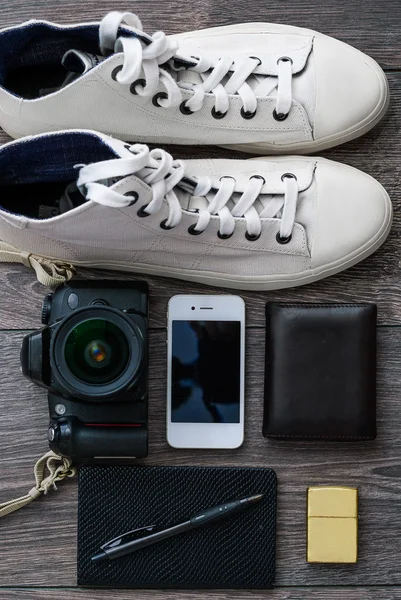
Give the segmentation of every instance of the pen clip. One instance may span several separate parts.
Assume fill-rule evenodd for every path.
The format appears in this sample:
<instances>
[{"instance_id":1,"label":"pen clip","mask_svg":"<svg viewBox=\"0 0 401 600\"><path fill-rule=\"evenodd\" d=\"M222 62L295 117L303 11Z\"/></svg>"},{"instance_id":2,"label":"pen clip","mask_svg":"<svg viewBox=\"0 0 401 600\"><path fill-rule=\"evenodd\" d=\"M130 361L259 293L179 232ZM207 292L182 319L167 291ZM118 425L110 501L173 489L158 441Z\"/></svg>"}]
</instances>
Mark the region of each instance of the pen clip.
<instances>
[{"instance_id":1,"label":"pen clip","mask_svg":"<svg viewBox=\"0 0 401 600\"><path fill-rule=\"evenodd\" d=\"M146 526L132 530L114 538L108 541L99 547L103 550L105 550L119 546L124 540L134 534L142 531L151 532L155 529L156 525L149 525L151 526Z\"/></svg>"}]
</instances>

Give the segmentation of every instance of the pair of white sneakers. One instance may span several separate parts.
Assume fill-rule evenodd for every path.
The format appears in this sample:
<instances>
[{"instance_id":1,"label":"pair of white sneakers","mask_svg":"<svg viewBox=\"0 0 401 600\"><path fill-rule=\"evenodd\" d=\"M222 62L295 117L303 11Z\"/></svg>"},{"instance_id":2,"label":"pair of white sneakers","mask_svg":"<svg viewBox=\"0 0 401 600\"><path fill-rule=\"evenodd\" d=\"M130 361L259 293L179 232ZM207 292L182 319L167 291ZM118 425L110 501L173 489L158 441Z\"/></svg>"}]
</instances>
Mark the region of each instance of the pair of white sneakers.
<instances>
[{"instance_id":1,"label":"pair of white sneakers","mask_svg":"<svg viewBox=\"0 0 401 600\"><path fill-rule=\"evenodd\" d=\"M0 31L0 125L14 138L23 138L0 147L0 260L21 262L34 268L41 282L52 286L72 276L76 265L153 274L233 288L255 290L279 289L311 282L346 269L374 252L388 236L392 218L391 202L384 188L372 177L346 165L315 157L285 156L271 158L179 160L160 148L151 150L143 143L212 144L259 154L304 154L329 148L364 134L379 121L387 109L389 97L387 78L375 61L344 43L307 29L263 23L240 24L168 36L159 31L151 36L143 32L139 19L134 14L111 12L99 23L84 23L69 27L35 20Z\"/></svg>"}]
</instances>

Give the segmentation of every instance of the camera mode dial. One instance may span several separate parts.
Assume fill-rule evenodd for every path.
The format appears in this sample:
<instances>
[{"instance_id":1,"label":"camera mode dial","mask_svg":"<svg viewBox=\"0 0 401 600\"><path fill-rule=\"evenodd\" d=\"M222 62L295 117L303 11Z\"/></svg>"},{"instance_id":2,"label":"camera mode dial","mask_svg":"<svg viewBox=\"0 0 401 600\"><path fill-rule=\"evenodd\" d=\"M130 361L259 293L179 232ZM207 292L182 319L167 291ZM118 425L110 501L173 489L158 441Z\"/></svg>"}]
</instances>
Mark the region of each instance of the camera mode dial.
<instances>
[{"instance_id":1,"label":"camera mode dial","mask_svg":"<svg viewBox=\"0 0 401 600\"><path fill-rule=\"evenodd\" d=\"M53 293L49 293L44 299L42 307L41 318L41 322L46 325L49 321L52 303Z\"/></svg>"}]
</instances>

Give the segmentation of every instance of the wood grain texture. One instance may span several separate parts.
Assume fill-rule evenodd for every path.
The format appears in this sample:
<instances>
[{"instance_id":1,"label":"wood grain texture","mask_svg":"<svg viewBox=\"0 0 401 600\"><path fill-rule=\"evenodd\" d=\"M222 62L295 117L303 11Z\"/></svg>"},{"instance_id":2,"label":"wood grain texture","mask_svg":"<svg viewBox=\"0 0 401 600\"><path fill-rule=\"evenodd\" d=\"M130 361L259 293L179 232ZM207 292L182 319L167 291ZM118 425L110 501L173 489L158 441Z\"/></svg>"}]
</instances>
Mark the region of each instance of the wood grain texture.
<instances>
[{"instance_id":1,"label":"wood grain texture","mask_svg":"<svg viewBox=\"0 0 401 600\"><path fill-rule=\"evenodd\" d=\"M139 15L146 30L150 32L161 29L169 33L177 33L192 29L198 29L241 22L261 21L282 23L314 29L352 44L381 62L386 68L399 68L401 64L401 50L399 38L399 0L383 0L379 2L372 0L322 0L280 0L280 2L266 2L266 0L253 0L251 4L246 0L234 0L230 2L221 2L214 0L202 0L198 2L177 0L159 0L155 2L140 0L134 3L123 0L88 0L83 3L76 0L66 0L60 3L55 0L10 0L1 7L1 16L4 26L11 25L30 18L43 18L59 22L74 22L84 20L100 20L108 10L134 11Z\"/></svg>"},{"instance_id":2,"label":"wood grain texture","mask_svg":"<svg viewBox=\"0 0 401 600\"><path fill-rule=\"evenodd\" d=\"M278 519L277 586L312 585L401 585L401 573L399 556L401 532L399 516L401 509L401 413L399 409L399 391L401 383L401 363L394 349L401 347L401 328L385 327L379 329L378 420L379 436L375 442L358 443L270 442L261 436L264 333L258 328L248 330L247 377L246 440L242 448L234 451L177 451L168 447L165 437L165 378L166 374L165 331L151 331L150 380L150 440L149 457L140 463L152 465L227 465L269 466L276 470L279 482ZM76 502L77 480L60 483L58 492L50 492L48 498L42 498L21 511L2 520L2 559L0 563L0 585L11 587L19 582L34 586L74 586L76 579ZM32 485L32 469L34 460L46 450L47 401L45 392L22 379L19 372L19 350L23 332L0 332L0 355L8 358L3 364L0 382L0 403L2 407L0 446L2 469L0 484L0 501L24 494ZM339 484L357 486L360 492L360 557L357 565L343 566L308 565L305 561L305 495L307 485ZM252 593L254 600L263 596Z\"/></svg>"},{"instance_id":3,"label":"wood grain texture","mask_svg":"<svg viewBox=\"0 0 401 600\"><path fill-rule=\"evenodd\" d=\"M127 598L179 600L257 600L268 596L280 600L401 600L401 407L401 298L400 257L401 217L401 21L400 0L284 0L268 4L266 0L198 1L168 0L128 2L124 0L34 0L9 0L0 4L0 28L33 18L67 22L101 19L109 10L135 10L149 32L161 29L169 33L246 21L270 21L308 27L350 43L375 58L388 72L391 95L391 107L382 122L364 137L324 153L327 158L342 161L370 173L386 187L393 201L395 212L394 227L386 244L372 257L344 273L306 287L279 292L242 294L247 304L248 333L246 442L238 451L195 452L171 450L165 440L165 390L166 372L165 333L167 301L174 293L210 293L212 288L149 277L151 295L150 426L150 454L143 464L162 465L233 465L266 466L276 469L279 480L277 576L278 589L265 594L256 592L191 592L88 590L76 589L76 479L61 483L58 490L1 521L0 600L71 600L86 598L93 600L122 600ZM373 301L379 304L378 439L374 443L332 444L273 442L263 439L261 432L263 386L264 308L266 300L311 301ZM36 281L33 272L20 265L0 265L0 461L0 502L24 493L33 486L33 463L47 450L46 431L48 416L46 393L20 377L19 353L23 330L39 327L41 301L46 290ZM316 484L342 484L360 487L360 561L354 566L306 565L305 558L305 487ZM244 157L238 153L216 148L170 148L177 158L217 156ZM84 271L79 276L127 278L126 274ZM10 138L0 131L0 144Z\"/></svg>"},{"instance_id":4,"label":"wood grain texture","mask_svg":"<svg viewBox=\"0 0 401 600\"><path fill-rule=\"evenodd\" d=\"M369 587L351 588L346 586L337 589L307 588L296 587L292 588L270 590L263 595L242 591L232 592L228 591L216 591L204 593L189 591L182 592L168 591L145 591L109 590L59 589L55 588L47 589L11 589L2 591L1 600L55 600L82 600L86 598L93 600L126 600L132 597L141 600L199 600L199 598L207 598L209 600L256 600L260 597L276 600L401 600L401 588L387 587Z\"/></svg>"}]
</instances>

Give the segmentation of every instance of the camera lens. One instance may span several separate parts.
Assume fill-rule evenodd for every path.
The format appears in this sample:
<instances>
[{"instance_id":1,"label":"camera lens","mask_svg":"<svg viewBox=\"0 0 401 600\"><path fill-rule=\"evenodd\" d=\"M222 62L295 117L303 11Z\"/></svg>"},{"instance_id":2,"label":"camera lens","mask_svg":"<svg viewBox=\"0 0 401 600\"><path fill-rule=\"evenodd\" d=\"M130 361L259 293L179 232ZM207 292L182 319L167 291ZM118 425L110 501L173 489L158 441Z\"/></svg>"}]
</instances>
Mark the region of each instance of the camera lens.
<instances>
[{"instance_id":1,"label":"camera lens","mask_svg":"<svg viewBox=\"0 0 401 600\"><path fill-rule=\"evenodd\" d=\"M88 352L90 359L96 363L99 363L105 360L107 356L107 351L106 346L96 341L95 342L91 342L88 347Z\"/></svg>"},{"instance_id":2,"label":"camera lens","mask_svg":"<svg viewBox=\"0 0 401 600\"><path fill-rule=\"evenodd\" d=\"M105 319L92 318L78 323L71 331L66 340L64 348L65 361L72 374L82 382L94 385L102 385L110 383L117 379L127 367L130 354L128 341L122 330L115 324Z\"/></svg>"},{"instance_id":3,"label":"camera lens","mask_svg":"<svg viewBox=\"0 0 401 600\"><path fill-rule=\"evenodd\" d=\"M195 310L195 307L193 306L190 308L193 310Z\"/></svg>"}]
</instances>

